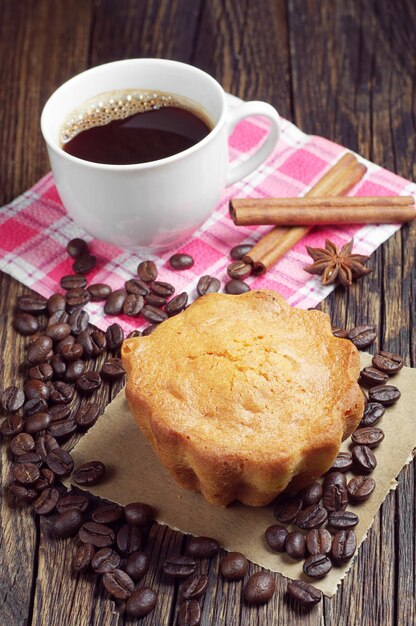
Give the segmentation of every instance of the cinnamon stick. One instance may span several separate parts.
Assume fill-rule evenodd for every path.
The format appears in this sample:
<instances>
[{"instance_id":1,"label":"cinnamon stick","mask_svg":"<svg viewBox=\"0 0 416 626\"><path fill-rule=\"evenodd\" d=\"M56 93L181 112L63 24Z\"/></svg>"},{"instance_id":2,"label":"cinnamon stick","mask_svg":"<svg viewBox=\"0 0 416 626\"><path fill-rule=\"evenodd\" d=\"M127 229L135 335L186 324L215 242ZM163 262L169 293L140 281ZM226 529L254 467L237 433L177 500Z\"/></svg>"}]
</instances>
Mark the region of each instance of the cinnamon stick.
<instances>
[{"instance_id":1,"label":"cinnamon stick","mask_svg":"<svg viewBox=\"0 0 416 626\"><path fill-rule=\"evenodd\" d=\"M286 198L234 199L230 201L230 213L235 225L274 225L285 226L312 225L383 223L402 223L414 220L416 216L416 210L413 196L390 196L386 197L354 197Z\"/></svg>"},{"instance_id":2,"label":"cinnamon stick","mask_svg":"<svg viewBox=\"0 0 416 626\"><path fill-rule=\"evenodd\" d=\"M289 250L310 230L310 226L286 227L276 226L259 240L247 255L242 260L252 265L252 274L258 275L262 274L274 264ZM367 169L364 165L360 163L352 153L348 153L330 169L305 196L312 197L345 195L355 186L364 175Z\"/></svg>"}]
</instances>

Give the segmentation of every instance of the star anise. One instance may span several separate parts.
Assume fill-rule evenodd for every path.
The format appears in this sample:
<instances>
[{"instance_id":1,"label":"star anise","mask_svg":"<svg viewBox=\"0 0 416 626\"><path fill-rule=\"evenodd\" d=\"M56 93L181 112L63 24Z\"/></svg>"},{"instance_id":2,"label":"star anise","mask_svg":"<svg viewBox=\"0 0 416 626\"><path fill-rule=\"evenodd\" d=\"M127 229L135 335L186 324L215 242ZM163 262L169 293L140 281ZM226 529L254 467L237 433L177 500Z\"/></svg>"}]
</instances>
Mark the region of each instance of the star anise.
<instances>
[{"instance_id":1,"label":"star anise","mask_svg":"<svg viewBox=\"0 0 416 626\"><path fill-rule=\"evenodd\" d=\"M325 248L314 248L310 246L306 246L308 254L315 260L313 264L304 268L307 272L317 275L322 275L322 284L327 285L333 283L338 283L346 287L351 286L352 282L369 274L372 270L363 265L368 258L368 256L357 254L352 254L352 249L354 240L352 238L351 241L343 245L339 251L335 244L328 240L325 241Z\"/></svg>"}]
</instances>

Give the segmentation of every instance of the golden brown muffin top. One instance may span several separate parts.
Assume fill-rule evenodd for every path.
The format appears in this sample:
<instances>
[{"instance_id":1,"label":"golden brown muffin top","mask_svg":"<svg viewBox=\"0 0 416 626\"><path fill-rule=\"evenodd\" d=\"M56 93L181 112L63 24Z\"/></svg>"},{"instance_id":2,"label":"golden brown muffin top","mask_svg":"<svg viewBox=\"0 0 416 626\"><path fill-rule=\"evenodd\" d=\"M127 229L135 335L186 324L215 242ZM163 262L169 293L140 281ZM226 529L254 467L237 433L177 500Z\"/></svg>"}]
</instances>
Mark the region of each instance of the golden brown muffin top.
<instances>
[{"instance_id":1,"label":"golden brown muffin top","mask_svg":"<svg viewBox=\"0 0 416 626\"><path fill-rule=\"evenodd\" d=\"M151 422L156 419L170 437L174 432L196 446L219 450L217 454L242 455L246 458L265 460L280 454L284 457L302 452L316 438L342 441L351 429L348 418L357 408L357 392L356 383L359 371L358 352L351 342L333 337L329 317L321 312L291 308L282 297L271 291L253 291L239 296L210 294L199 299L179 315L166 321L150 335L126 340L122 349L123 360L128 373L127 396L136 409L144 411Z\"/></svg>"}]
</instances>

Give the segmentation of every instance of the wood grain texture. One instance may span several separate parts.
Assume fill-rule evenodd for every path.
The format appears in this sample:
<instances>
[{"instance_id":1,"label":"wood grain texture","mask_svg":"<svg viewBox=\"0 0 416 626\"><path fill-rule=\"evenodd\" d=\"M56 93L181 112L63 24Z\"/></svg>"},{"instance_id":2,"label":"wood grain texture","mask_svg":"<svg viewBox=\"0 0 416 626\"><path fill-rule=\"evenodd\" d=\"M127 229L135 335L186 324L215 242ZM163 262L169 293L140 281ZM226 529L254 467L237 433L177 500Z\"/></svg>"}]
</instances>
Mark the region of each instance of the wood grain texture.
<instances>
[{"instance_id":1,"label":"wood grain texture","mask_svg":"<svg viewBox=\"0 0 416 626\"><path fill-rule=\"evenodd\" d=\"M211 73L228 90L246 99L264 99L275 105L281 114L307 132L325 136L408 178L415 178L416 101L414 96L416 59L416 4L411 0L344 0L338 3L329 0L147 0L53 0L1 1L0 31L0 203L7 202L33 184L49 168L38 121L43 104L56 87L72 75L91 66L120 58L143 56L166 57L192 63ZM29 509L18 507L8 492L10 461L4 444L1 451L0 550L0 625L59 626L116 625L173 626L176 619L180 588L160 575L164 556L184 552L185 536L154 524L145 543L153 564L144 582L160 592L156 611L140 622L119 615L94 576L75 576L70 572L74 546L72 540L52 540L48 520L36 520ZM277 575L277 592L269 605L250 609L242 600L243 583L224 583L217 575L219 557L199 566L209 577L209 587L203 603L202 626L261 626L268 624L313 626L390 625L410 626L416 622L415 536L416 532L415 470L414 463L400 473L398 491L389 494L353 566L336 596L310 611L298 610L285 596L287 580ZM319 307L329 313L335 324L348 327L369 320L380 329L377 346L404 354L407 365L415 366L416 225L406 226L373 254L368 263L374 273L348 291L339 288ZM10 328L13 300L27 290L6 275L0 275L1 350L0 363L4 388L19 376L18 366L25 342ZM105 385L96 397L103 409L119 388ZM69 449L77 439L65 444Z\"/></svg>"}]
</instances>

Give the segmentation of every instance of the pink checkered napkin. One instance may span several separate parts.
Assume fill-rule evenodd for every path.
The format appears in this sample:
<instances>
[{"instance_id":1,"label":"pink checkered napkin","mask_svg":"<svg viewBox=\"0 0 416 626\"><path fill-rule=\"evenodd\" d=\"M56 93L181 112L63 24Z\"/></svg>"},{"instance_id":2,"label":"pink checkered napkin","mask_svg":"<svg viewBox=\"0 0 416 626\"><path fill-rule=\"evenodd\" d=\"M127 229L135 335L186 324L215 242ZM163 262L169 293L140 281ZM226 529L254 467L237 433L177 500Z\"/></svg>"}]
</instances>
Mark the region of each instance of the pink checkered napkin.
<instances>
[{"instance_id":1,"label":"pink checkered napkin","mask_svg":"<svg viewBox=\"0 0 416 626\"><path fill-rule=\"evenodd\" d=\"M283 120L281 138L277 148L263 166L246 178L227 189L211 217L206 221L187 243L180 248L152 257L159 269L159 279L175 284L176 292L187 291L192 301L199 276L206 274L218 277L222 282L226 281L230 247L244 242L254 244L270 227L236 227L228 216L228 202L231 197L291 197L304 195L345 152L345 148L319 137L305 135L291 123ZM65 250L67 242L74 237L85 237L99 261L95 270L89 274L89 282L105 282L114 289L122 287L126 280L135 276L137 266L143 257L91 238L68 217L62 205L51 174L47 174L28 191L0 210L0 269L46 297L60 290L59 282L62 275L71 273L72 262ZM264 276L247 280L254 289L273 289L282 294L290 304L301 308L314 307L332 291L332 286L322 287L319 278L304 272L303 267L311 262L304 245L322 246L327 237L340 246L354 236L355 242L354 250L367 256L398 229L397 225L356 226L315 228ZM368 170L366 175L353 191L353 195L364 196L416 194L416 185L365 160ZM268 133L268 123L261 118L250 118L239 124L229 141L231 158L239 160L252 153ZM168 258L175 252L185 252L193 256L195 263L191 269L179 273L169 269ZM91 303L86 306L92 322L104 330L115 319L104 315L101 303ZM144 327L142 320L122 316L117 318L126 331ZM230 107L239 103L238 99L230 97Z\"/></svg>"}]
</instances>

